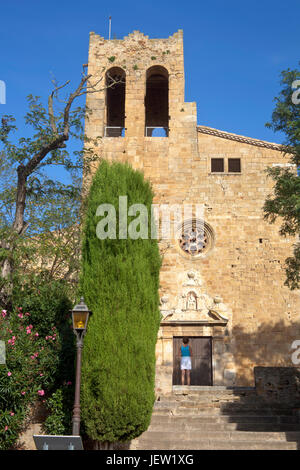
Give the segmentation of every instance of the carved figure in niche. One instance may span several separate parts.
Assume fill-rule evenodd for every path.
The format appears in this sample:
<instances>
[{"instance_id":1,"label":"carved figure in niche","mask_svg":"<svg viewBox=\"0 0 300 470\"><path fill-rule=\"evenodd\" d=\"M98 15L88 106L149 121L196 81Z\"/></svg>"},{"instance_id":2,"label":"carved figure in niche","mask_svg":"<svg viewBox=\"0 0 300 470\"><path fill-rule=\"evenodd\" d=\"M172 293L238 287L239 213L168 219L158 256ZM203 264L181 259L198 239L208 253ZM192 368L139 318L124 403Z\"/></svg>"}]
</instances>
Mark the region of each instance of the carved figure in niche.
<instances>
[{"instance_id":1,"label":"carved figure in niche","mask_svg":"<svg viewBox=\"0 0 300 470\"><path fill-rule=\"evenodd\" d=\"M187 300L186 307L187 310L197 310L197 299L195 293L191 292L189 292L187 296Z\"/></svg>"}]
</instances>

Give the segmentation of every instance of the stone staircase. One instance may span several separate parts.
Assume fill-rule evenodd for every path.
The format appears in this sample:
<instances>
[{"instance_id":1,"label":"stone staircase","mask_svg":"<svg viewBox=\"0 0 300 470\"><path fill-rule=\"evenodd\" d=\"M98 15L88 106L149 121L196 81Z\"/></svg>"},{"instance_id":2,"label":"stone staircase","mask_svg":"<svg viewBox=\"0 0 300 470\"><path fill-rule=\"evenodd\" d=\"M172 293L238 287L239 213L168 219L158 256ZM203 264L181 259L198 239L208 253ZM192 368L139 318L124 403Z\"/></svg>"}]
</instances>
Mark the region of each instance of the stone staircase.
<instances>
[{"instance_id":1,"label":"stone staircase","mask_svg":"<svg viewBox=\"0 0 300 470\"><path fill-rule=\"evenodd\" d=\"M285 404L265 402L257 396L254 388L196 387L179 387L175 387L171 395L160 397L155 403L151 423L147 431L131 442L130 449L135 450L275 450L296 450L300 448L300 421L296 410Z\"/></svg>"}]
</instances>

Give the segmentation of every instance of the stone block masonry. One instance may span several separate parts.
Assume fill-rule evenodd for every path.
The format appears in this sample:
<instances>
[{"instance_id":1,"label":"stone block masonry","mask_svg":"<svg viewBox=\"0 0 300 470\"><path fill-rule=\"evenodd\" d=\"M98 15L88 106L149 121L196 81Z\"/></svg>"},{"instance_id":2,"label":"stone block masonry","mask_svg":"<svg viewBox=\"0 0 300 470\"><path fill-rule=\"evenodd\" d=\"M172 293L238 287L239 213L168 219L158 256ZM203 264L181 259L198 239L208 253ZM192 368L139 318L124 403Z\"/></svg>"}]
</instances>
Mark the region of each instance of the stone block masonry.
<instances>
[{"instance_id":1,"label":"stone block masonry","mask_svg":"<svg viewBox=\"0 0 300 470\"><path fill-rule=\"evenodd\" d=\"M272 182L265 173L267 166L288 165L288 159L283 153L280 145L270 143L198 125L196 103L185 103L184 98L184 76L183 31L179 31L166 39L152 39L137 30L120 40L107 40L91 32L88 70L95 80L102 79L104 85L107 72L121 70L125 78L124 125L124 137L104 137L108 119L106 90L87 95L87 105L92 113L86 124L87 137L102 137L100 144L95 150L99 158L130 163L136 169L142 170L153 186L156 204L203 204L205 208L204 218L208 228L210 240L206 248L194 254L185 252L179 245L180 233L168 241L164 240L160 244L163 257L160 284L161 306L163 317L157 343L157 361L156 388L158 393L169 393L174 385L174 371L178 364L173 338L184 336L195 337L197 350L194 359L194 385L217 385L248 386L254 384L254 367L293 367L291 345L295 339L300 339L299 311L300 301L298 290L291 292L284 284L285 278L284 261L292 252L294 239L279 237L280 222L271 225L264 220L262 207L266 198L272 191ZM164 123L163 127L168 128L166 137L146 136L147 105L153 96L152 123ZM204 376L203 370L210 362L212 369L212 384L200 383ZM196 338L211 337L211 351L202 351L201 341ZM212 171L212 159L222 159L224 172ZM239 159L240 171L229 172L230 159ZM189 308L183 303L190 293L195 299L195 307ZM162 82L167 92L167 99L163 93ZM151 76L151 93L147 90Z\"/></svg>"}]
</instances>

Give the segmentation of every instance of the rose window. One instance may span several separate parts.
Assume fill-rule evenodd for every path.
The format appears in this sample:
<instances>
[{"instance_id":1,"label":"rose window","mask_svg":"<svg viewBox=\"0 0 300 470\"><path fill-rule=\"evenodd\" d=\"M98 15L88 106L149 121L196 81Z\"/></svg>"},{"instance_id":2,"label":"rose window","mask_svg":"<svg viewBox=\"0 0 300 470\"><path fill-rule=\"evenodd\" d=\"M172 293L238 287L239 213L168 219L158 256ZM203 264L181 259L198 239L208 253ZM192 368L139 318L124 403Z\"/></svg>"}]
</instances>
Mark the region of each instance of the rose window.
<instances>
[{"instance_id":1,"label":"rose window","mask_svg":"<svg viewBox=\"0 0 300 470\"><path fill-rule=\"evenodd\" d=\"M213 233L211 227L207 224L200 221L192 220L194 221L186 222L182 225L178 238L179 246L187 255L194 256L200 255L205 253L212 247L213 241Z\"/></svg>"}]
</instances>

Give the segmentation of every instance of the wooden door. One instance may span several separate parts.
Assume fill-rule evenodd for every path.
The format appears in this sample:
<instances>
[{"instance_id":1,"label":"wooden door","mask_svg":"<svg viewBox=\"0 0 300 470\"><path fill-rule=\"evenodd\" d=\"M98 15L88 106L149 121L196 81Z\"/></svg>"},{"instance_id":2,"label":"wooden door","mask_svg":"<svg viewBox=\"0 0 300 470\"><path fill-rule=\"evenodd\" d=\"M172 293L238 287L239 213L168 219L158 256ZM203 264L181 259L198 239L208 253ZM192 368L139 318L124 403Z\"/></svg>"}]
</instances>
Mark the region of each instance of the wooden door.
<instances>
[{"instance_id":1,"label":"wooden door","mask_svg":"<svg viewBox=\"0 0 300 470\"><path fill-rule=\"evenodd\" d=\"M192 355L191 385L195 385L212 386L212 337L189 337L189 344L192 349ZM180 367L181 355L181 346L183 337L173 337L173 385L181 385L181 371Z\"/></svg>"}]
</instances>

